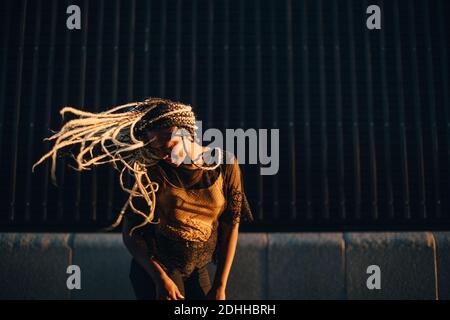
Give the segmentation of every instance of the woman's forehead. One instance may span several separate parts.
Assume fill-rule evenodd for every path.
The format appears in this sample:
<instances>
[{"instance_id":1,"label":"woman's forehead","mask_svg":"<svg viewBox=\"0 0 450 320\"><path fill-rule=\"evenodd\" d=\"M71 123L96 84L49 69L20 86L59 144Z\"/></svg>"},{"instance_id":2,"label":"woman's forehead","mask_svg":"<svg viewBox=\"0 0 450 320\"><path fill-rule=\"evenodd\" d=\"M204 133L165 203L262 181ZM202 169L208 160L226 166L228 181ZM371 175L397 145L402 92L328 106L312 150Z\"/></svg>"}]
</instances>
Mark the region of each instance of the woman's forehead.
<instances>
[{"instance_id":1,"label":"woman's forehead","mask_svg":"<svg viewBox=\"0 0 450 320\"><path fill-rule=\"evenodd\" d=\"M172 134L172 133L176 131L177 127L166 127L162 128L154 129L147 131L147 135L150 136L169 136L169 138Z\"/></svg>"},{"instance_id":2,"label":"woman's forehead","mask_svg":"<svg viewBox=\"0 0 450 320\"><path fill-rule=\"evenodd\" d=\"M147 139L152 140L157 143L164 143L170 141L172 137L174 132L176 132L177 128L178 127L168 127L164 128L147 131Z\"/></svg>"}]
</instances>

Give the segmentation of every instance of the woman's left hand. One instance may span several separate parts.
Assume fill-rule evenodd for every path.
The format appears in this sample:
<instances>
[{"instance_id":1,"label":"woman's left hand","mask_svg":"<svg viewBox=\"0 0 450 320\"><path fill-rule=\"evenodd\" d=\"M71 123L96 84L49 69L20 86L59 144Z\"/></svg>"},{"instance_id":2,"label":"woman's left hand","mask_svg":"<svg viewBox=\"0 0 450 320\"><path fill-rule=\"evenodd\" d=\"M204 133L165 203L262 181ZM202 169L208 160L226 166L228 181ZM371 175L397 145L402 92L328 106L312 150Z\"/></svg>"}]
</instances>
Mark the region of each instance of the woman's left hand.
<instances>
[{"instance_id":1,"label":"woman's left hand","mask_svg":"<svg viewBox=\"0 0 450 320\"><path fill-rule=\"evenodd\" d=\"M212 287L210 291L208 292L207 297L208 300L226 300L225 289L224 287Z\"/></svg>"}]
</instances>

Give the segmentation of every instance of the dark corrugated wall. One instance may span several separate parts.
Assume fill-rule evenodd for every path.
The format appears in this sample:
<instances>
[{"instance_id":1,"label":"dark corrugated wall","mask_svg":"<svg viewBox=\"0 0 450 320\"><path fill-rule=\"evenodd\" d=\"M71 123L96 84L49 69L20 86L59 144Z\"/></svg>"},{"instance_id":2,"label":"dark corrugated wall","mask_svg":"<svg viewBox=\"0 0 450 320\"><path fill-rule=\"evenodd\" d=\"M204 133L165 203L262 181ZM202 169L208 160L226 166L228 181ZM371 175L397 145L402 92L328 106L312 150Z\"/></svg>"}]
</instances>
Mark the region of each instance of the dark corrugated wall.
<instances>
[{"instance_id":1,"label":"dark corrugated wall","mask_svg":"<svg viewBox=\"0 0 450 320\"><path fill-rule=\"evenodd\" d=\"M1 1L0 76L0 163L1 185L0 225L2 229L83 230L107 225L118 212L126 198L118 185L117 174L108 167L80 174L69 168L70 158L59 160L57 188L50 183L48 163L31 174L31 166L50 146L41 140L62 124L58 111L65 104L95 111L149 96L162 96L192 104L205 128L280 128L280 170L277 176L260 176L258 166L244 165L247 192L258 222L254 225L269 231L283 226L301 229L335 229L450 228L449 187L450 134L448 64L448 30L449 2L444 0L420 1L299 1L295 0L251 1L132 1ZM73 3L81 7L83 29L71 31L66 28L66 7ZM382 29L371 31L366 28L366 7L377 3L382 9Z\"/></svg>"}]
</instances>

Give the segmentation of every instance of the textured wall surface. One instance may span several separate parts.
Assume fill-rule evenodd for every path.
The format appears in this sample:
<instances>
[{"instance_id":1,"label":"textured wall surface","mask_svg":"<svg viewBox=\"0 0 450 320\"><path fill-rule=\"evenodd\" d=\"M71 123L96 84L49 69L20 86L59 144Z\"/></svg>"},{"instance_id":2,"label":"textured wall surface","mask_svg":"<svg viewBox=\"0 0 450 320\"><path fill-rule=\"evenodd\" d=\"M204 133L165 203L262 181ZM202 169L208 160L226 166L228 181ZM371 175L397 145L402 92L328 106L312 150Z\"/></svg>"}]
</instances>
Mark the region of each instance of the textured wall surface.
<instances>
[{"instance_id":1,"label":"textured wall surface","mask_svg":"<svg viewBox=\"0 0 450 320\"><path fill-rule=\"evenodd\" d=\"M450 232L381 232L377 233L240 233L236 254L227 289L227 298L232 299L444 299L450 299ZM120 234L88 233L64 234L14 233L0 233L0 299L135 299L128 277L130 256L122 242ZM66 268L73 263L81 268L81 290L68 290L66 286ZM381 273L381 290L369 290L365 284L370 276L366 269L371 265L379 265ZM210 275L214 276L214 265L210 265Z\"/></svg>"},{"instance_id":2,"label":"textured wall surface","mask_svg":"<svg viewBox=\"0 0 450 320\"><path fill-rule=\"evenodd\" d=\"M450 152L450 68L449 59L450 1L354 0L248 0L185 1L177 0L48 0L44 1L2 0L0 4L0 175L0 226L44 230L50 225L69 232L96 230L110 225L127 199L118 182L119 172L106 165L81 174L69 167L74 165L69 155L58 158L57 187L50 182L48 162L30 171L32 165L53 145L46 139L73 115L67 114L62 122L59 112L62 106L73 106L89 112L105 111L113 106L150 97L162 97L191 104L204 130L215 128L226 134L225 129L244 129L249 134L246 153L255 148L262 154L263 134L256 141L248 129L279 129L279 172L273 176L260 174L260 168L268 166L257 153L258 164L243 164L247 196L260 226L297 227L295 231L326 230L331 224L337 231L352 225L357 230L432 229L450 229ZM382 13L381 30L368 30L366 9L370 5L379 5ZM66 27L68 5L79 5L81 15L81 30L72 30ZM267 153L275 167L275 151ZM224 136L225 150L233 151ZM204 135L204 145L212 142ZM212 138L217 147L221 140ZM276 229L259 229L268 233ZM267 146L276 146L274 139Z\"/></svg>"}]
</instances>

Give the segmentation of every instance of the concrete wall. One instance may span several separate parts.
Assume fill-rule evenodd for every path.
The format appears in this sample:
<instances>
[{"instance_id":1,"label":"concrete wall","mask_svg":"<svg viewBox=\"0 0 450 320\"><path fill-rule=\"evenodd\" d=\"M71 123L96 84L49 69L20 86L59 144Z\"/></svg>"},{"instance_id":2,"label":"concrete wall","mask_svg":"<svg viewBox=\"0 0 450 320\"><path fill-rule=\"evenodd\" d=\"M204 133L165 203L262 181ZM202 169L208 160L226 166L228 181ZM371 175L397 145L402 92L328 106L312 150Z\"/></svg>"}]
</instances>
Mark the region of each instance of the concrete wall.
<instances>
[{"instance_id":1,"label":"concrete wall","mask_svg":"<svg viewBox=\"0 0 450 320\"><path fill-rule=\"evenodd\" d=\"M238 246L227 289L227 298L233 299L450 299L450 232L404 232L398 233L240 233ZM36 234L0 233L0 299L135 299L128 277L130 256L122 243L120 234L105 233L89 234ZM68 290L66 284L67 276L67 265L77 264L81 269L81 290ZM371 275L366 270L371 265L379 266L381 273L381 289L368 290L366 282ZM210 265L211 278L214 274L214 265Z\"/></svg>"}]
</instances>

